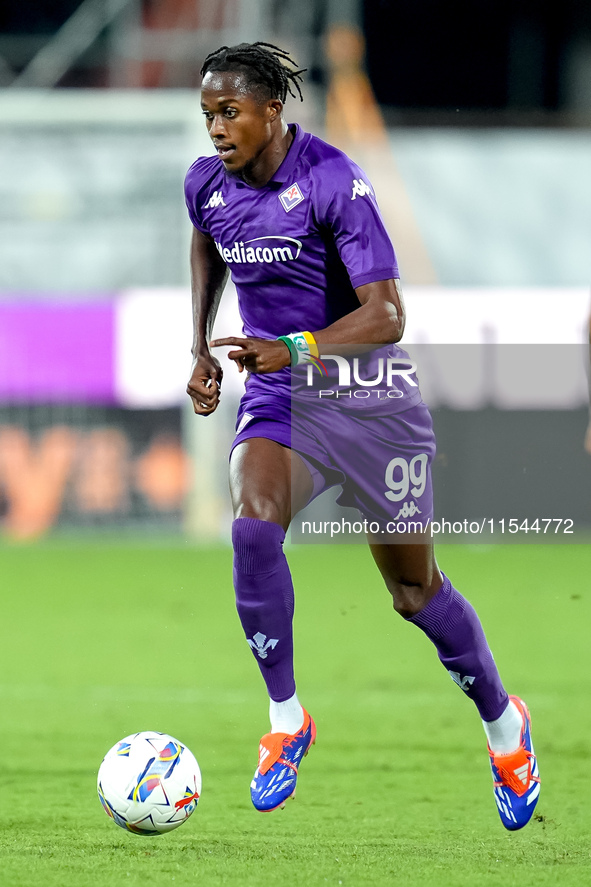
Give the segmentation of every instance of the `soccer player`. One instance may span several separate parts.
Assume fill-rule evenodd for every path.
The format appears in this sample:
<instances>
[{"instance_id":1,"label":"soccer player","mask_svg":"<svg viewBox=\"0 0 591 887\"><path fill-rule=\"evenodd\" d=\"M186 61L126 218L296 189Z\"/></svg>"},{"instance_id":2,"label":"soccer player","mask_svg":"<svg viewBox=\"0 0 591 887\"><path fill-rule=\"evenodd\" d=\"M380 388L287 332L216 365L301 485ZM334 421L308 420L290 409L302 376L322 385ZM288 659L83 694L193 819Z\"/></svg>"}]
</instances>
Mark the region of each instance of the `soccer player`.
<instances>
[{"instance_id":1,"label":"soccer player","mask_svg":"<svg viewBox=\"0 0 591 887\"><path fill-rule=\"evenodd\" d=\"M404 309L395 255L366 175L343 153L283 119L286 94L300 93L301 73L286 53L270 44L258 42L219 49L205 58L200 102L216 155L197 159L186 176L185 195L193 230L191 257L194 316L193 367L188 389L196 414L209 417L218 407L223 370L211 349L231 345L228 357L248 373L230 460L230 480L233 509L234 582L238 614L270 696L270 730L260 741L259 762L250 788L253 805L261 812L276 809L294 794L299 765L315 740L316 726L296 695L293 662L292 625L294 594L290 572L282 546L290 521L315 495L338 480L343 491L339 502L356 505L366 517L384 519L384 478L400 515L420 513L422 522L432 517L430 471L434 442L430 416L412 376L400 377L395 396L379 403L350 399L350 409L326 410L327 419L306 428L305 414L291 395L290 380L299 366L318 359L318 343L332 351L352 343L383 347L389 355L405 357L396 344L404 330ZM439 570L428 538L386 545L383 535L370 533L368 543L398 613L428 636L453 679L477 707L487 737L497 806L504 826L512 831L526 825L533 813L540 787L527 706L504 688L475 610ZM229 270L236 285L244 336L210 340L213 323ZM356 472L350 441L359 439L370 456L364 469ZM377 465L381 482L370 476Z\"/></svg>"}]
</instances>

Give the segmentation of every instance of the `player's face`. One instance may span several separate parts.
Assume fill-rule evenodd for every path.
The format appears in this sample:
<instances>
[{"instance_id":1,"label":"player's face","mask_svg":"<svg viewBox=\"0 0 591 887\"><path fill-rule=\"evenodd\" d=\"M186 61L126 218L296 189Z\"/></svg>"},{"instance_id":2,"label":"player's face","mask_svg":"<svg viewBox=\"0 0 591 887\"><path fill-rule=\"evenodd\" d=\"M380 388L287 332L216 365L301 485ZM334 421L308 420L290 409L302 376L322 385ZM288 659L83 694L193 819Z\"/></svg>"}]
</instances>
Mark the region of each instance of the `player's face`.
<instances>
[{"instance_id":1,"label":"player's face","mask_svg":"<svg viewBox=\"0 0 591 887\"><path fill-rule=\"evenodd\" d=\"M280 100L263 100L248 86L243 75L232 72L210 72L204 76L201 92L201 106L205 117L207 129L227 172L240 176L255 168L267 149L271 146L280 128L282 104Z\"/></svg>"}]
</instances>

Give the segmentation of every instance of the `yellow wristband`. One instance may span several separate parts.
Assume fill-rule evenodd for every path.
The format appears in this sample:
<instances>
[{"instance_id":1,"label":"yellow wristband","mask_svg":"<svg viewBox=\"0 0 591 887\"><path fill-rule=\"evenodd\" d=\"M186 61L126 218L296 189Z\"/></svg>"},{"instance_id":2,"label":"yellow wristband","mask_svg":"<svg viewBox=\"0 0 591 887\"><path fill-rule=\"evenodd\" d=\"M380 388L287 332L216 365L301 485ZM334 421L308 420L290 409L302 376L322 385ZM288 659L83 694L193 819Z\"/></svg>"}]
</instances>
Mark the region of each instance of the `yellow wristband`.
<instances>
[{"instance_id":1,"label":"yellow wristband","mask_svg":"<svg viewBox=\"0 0 591 887\"><path fill-rule=\"evenodd\" d=\"M311 362L312 358L317 358L319 354L318 348L315 340L312 334L308 331L292 333L285 337L280 337L283 339L287 338L292 342L295 355L292 352L292 365L298 365Z\"/></svg>"},{"instance_id":2,"label":"yellow wristband","mask_svg":"<svg viewBox=\"0 0 591 887\"><path fill-rule=\"evenodd\" d=\"M319 358L319 352L316 341L313 335L308 331L301 333L305 338L309 346L310 353L312 357Z\"/></svg>"},{"instance_id":3,"label":"yellow wristband","mask_svg":"<svg viewBox=\"0 0 591 887\"><path fill-rule=\"evenodd\" d=\"M278 339L284 341L289 348L291 356L291 365L294 366L310 362L315 358L319 358L319 350L313 335L308 330L303 332L291 333L285 336L280 336Z\"/></svg>"}]
</instances>

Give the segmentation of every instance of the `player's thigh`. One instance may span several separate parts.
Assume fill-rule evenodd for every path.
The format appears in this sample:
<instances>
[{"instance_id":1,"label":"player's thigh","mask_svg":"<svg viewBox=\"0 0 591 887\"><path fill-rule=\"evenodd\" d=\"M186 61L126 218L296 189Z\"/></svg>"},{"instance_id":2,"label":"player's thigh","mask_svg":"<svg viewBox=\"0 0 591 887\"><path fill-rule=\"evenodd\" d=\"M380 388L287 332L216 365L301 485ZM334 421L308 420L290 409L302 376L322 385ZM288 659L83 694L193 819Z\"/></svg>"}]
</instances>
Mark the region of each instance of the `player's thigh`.
<instances>
[{"instance_id":1,"label":"player's thigh","mask_svg":"<svg viewBox=\"0 0 591 887\"><path fill-rule=\"evenodd\" d=\"M235 447L230 460L230 487L234 517L251 517L280 524L286 530L294 514L306 505L312 493L313 481L309 471L302 459L293 450L267 438L249 438Z\"/></svg>"},{"instance_id":2,"label":"player's thigh","mask_svg":"<svg viewBox=\"0 0 591 887\"><path fill-rule=\"evenodd\" d=\"M372 555L392 596L394 608L407 619L423 609L440 588L443 580L436 562L432 542L406 542L393 541L389 544L379 541L380 537L369 534L368 541Z\"/></svg>"}]
</instances>

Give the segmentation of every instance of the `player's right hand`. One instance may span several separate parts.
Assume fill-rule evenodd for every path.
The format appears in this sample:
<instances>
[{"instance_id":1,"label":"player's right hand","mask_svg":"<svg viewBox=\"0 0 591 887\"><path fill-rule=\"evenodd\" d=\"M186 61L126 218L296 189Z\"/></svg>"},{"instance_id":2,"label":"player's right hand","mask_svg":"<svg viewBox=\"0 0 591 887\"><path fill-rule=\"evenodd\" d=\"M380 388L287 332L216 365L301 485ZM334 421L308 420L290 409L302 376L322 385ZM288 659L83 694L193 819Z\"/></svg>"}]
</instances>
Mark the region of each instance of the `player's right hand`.
<instances>
[{"instance_id":1,"label":"player's right hand","mask_svg":"<svg viewBox=\"0 0 591 887\"><path fill-rule=\"evenodd\" d=\"M191 376L187 386L187 392L193 403L194 412L199 415L208 415L214 412L219 405L223 372L219 363L210 353L204 353L194 358L192 366Z\"/></svg>"}]
</instances>

